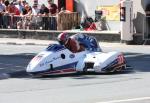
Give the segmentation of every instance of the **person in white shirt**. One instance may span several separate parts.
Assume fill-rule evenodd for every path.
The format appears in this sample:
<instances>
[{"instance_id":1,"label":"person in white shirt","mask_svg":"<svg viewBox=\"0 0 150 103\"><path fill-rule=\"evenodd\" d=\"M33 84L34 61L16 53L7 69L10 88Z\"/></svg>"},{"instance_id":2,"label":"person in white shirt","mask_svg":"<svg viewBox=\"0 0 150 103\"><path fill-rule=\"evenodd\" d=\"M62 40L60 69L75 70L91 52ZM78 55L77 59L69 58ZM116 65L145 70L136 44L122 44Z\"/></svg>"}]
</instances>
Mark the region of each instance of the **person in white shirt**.
<instances>
[{"instance_id":1,"label":"person in white shirt","mask_svg":"<svg viewBox=\"0 0 150 103\"><path fill-rule=\"evenodd\" d=\"M39 14L40 9L39 9L37 4L33 4L32 9L32 15L37 16L38 12Z\"/></svg>"}]
</instances>

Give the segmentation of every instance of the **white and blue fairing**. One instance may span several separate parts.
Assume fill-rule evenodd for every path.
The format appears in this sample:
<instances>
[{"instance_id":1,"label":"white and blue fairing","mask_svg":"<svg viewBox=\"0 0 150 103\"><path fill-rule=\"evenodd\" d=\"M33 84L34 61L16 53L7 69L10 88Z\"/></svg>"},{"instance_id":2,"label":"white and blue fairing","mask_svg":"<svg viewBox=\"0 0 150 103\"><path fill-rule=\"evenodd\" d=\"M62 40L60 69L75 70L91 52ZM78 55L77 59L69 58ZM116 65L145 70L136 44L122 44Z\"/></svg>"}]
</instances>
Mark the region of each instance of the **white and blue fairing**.
<instances>
[{"instance_id":1,"label":"white and blue fairing","mask_svg":"<svg viewBox=\"0 0 150 103\"><path fill-rule=\"evenodd\" d=\"M58 44L52 44L48 46L45 51L44 51L40 53L32 59L28 66L27 65L27 69L26 71L30 73L35 73L46 72L52 70L52 71L56 70L58 70L56 71L65 69L70 68L76 69L76 66L79 61L84 61L81 59L85 58L86 55L88 51L84 51L79 53L73 53L67 49L63 46Z\"/></svg>"},{"instance_id":2,"label":"white and blue fairing","mask_svg":"<svg viewBox=\"0 0 150 103\"><path fill-rule=\"evenodd\" d=\"M88 53L85 58L84 61L85 64L92 64L92 70L93 68L95 72L107 72L107 70L106 70L108 66L112 66L110 64L117 60L118 56L122 54L118 52L110 52L106 53L102 52L91 52L93 53ZM116 63L112 64L114 65L118 63L117 61Z\"/></svg>"}]
</instances>

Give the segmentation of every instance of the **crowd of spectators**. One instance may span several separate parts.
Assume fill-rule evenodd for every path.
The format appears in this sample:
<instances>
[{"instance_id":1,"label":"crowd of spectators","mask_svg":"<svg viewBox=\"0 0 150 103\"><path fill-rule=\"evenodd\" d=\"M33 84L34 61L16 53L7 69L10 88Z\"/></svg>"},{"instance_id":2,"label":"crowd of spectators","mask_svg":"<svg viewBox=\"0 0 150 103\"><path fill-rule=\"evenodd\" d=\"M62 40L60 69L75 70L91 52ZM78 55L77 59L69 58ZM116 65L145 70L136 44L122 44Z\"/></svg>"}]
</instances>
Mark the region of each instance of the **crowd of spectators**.
<instances>
[{"instance_id":1,"label":"crowd of spectators","mask_svg":"<svg viewBox=\"0 0 150 103\"><path fill-rule=\"evenodd\" d=\"M57 16L55 15L59 12L58 9L57 5L52 2L52 0L47 0L48 4L48 6L47 6L44 4L40 4L39 5L38 0L33 0L33 5L31 5L25 0L12 0L10 3L10 0L0 0L0 26L4 26L3 27L4 28L10 28L11 25L15 25L12 22L15 20L11 18L14 17L14 16L20 18L16 20L16 28L22 28L26 29L32 27L34 26L32 25L38 24L39 21L39 24L42 19L40 18L42 17ZM0 27L1 29L2 27Z\"/></svg>"}]
</instances>

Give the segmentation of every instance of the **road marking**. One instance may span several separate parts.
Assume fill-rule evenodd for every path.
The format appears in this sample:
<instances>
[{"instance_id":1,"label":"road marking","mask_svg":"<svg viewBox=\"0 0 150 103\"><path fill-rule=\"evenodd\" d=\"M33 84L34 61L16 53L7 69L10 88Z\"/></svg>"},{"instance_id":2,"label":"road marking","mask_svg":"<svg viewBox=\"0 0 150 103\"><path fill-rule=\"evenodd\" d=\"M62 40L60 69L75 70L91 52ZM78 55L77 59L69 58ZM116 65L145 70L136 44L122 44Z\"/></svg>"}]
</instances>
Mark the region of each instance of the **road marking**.
<instances>
[{"instance_id":1,"label":"road marking","mask_svg":"<svg viewBox=\"0 0 150 103\"><path fill-rule=\"evenodd\" d=\"M150 100L150 97L141 97L139 98L134 98L121 100L115 100L102 102L95 102L98 103L117 103L128 102L135 101L146 100Z\"/></svg>"}]
</instances>

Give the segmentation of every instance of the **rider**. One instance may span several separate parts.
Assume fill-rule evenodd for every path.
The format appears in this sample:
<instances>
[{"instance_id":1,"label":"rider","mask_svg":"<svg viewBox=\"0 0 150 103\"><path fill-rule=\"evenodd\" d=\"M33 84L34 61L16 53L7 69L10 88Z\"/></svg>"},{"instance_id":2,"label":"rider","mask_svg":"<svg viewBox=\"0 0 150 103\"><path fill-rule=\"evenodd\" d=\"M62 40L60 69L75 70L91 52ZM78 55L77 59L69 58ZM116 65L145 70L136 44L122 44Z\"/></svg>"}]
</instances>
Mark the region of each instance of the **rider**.
<instances>
[{"instance_id":1,"label":"rider","mask_svg":"<svg viewBox=\"0 0 150 103\"><path fill-rule=\"evenodd\" d=\"M97 42L96 38L93 36L89 36L85 34L78 33L72 36L71 37L78 41L80 45L84 46L86 49L86 50L93 51L97 51L95 52L100 51L101 51L101 49L98 43Z\"/></svg>"},{"instance_id":2,"label":"rider","mask_svg":"<svg viewBox=\"0 0 150 103\"><path fill-rule=\"evenodd\" d=\"M78 41L71 37L69 37L69 36L66 32L62 32L64 33L59 34L57 38L60 44L65 46L67 48L74 53L79 52L84 50L83 46L80 45Z\"/></svg>"}]
</instances>

